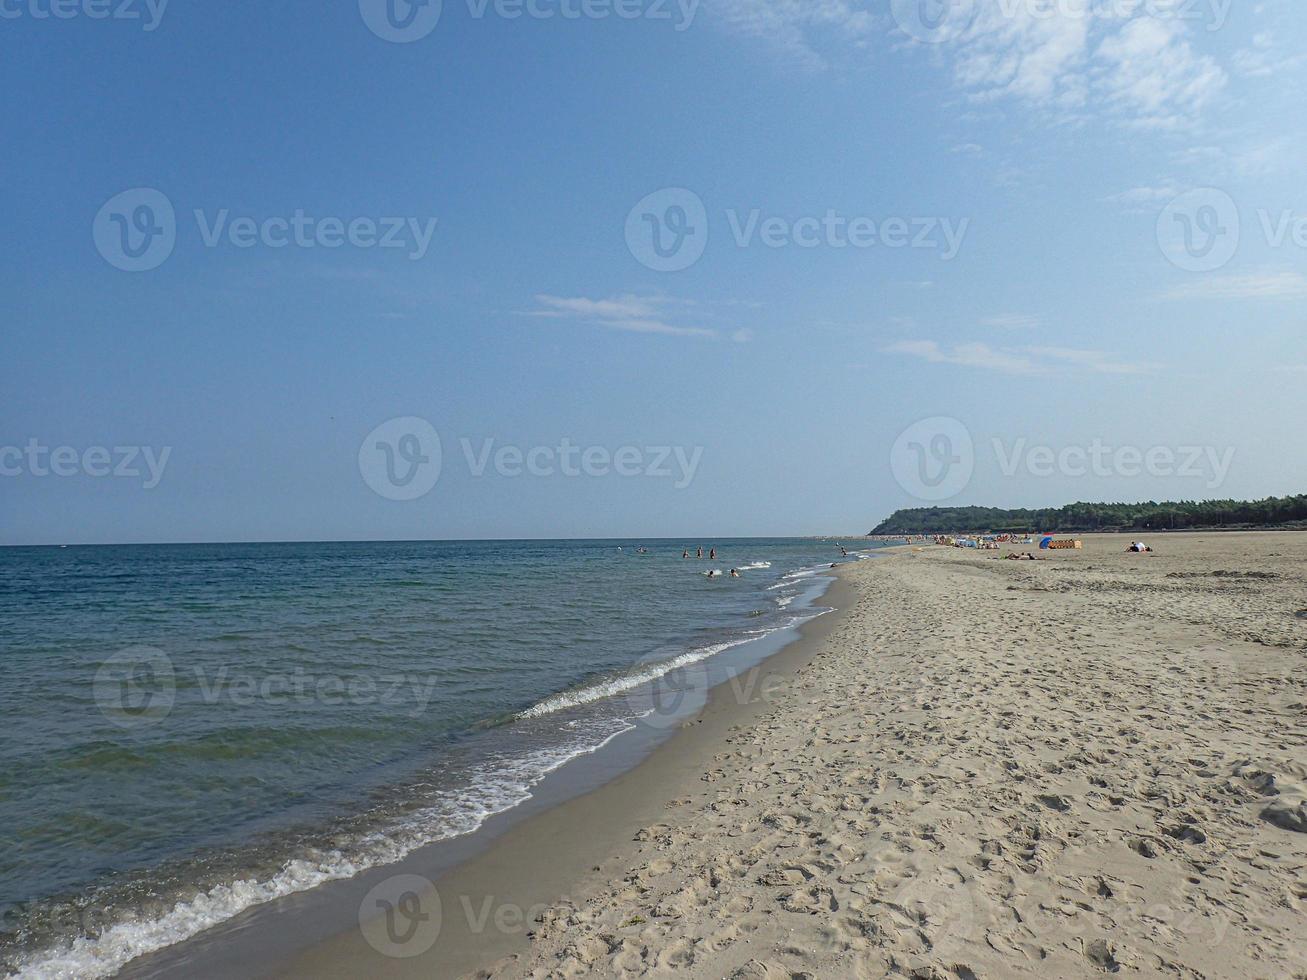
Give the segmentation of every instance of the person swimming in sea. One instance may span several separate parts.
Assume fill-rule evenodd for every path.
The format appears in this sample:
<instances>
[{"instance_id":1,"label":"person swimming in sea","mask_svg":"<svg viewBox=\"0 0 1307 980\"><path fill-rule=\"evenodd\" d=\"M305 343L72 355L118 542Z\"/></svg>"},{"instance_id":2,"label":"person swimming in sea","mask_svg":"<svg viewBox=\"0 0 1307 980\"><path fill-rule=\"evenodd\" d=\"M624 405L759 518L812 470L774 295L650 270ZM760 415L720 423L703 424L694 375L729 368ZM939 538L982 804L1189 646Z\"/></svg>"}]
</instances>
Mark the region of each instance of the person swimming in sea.
<instances>
[{"instance_id":1,"label":"person swimming in sea","mask_svg":"<svg viewBox=\"0 0 1307 980\"><path fill-rule=\"evenodd\" d=\"M738 570L733 567L730 571L730 576L733 578L741 578L740 574Z\"/></svg>"}]
</instances>

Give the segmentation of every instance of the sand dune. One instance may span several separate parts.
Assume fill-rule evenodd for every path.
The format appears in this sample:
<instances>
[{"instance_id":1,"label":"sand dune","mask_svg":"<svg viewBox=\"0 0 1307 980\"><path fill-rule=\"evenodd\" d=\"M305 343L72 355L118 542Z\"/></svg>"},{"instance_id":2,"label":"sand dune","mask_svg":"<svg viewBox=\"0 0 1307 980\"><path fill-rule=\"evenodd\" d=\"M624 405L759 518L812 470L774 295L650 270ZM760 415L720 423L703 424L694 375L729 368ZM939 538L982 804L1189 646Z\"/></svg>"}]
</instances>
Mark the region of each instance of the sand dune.
<instances>
[{"instance_id":1,"label":"sand dune","mask_svg":"<svg viewBox=\"0 0 1307 980\"><path fill-rule=\"evenodd\" d=\"M774 694L757 720L733 730L699 780L665 803L665 818L642 829L621 860L624 870L583 881L536 926L529 953L486 966L483 977L688 975L751 978L910 976L932 978L1040 976L1306 977L1307 954L1307 622L1294 615L1307 606L1307 534L1161 536L1156 556L1123 555L1124 540L1106 535L1040 563L1016 563L949 549L903 550L844 572L857 593L814 660Z\"/></svg>"}]
</instances>

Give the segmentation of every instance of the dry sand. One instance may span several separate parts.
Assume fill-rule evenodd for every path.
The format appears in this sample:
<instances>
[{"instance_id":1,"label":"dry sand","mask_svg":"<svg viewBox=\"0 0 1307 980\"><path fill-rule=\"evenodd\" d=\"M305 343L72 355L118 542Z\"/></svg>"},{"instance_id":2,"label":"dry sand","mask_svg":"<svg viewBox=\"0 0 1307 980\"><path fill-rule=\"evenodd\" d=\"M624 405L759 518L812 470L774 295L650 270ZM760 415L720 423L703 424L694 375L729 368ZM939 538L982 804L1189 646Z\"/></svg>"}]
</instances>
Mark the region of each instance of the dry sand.
<instances>
[{"instance_id":1,"label":"dry sand","mask_svg":"<svg viewBox=\"0 0 1307 980\"><path fill-rule=\"evenodd\" d=\"M947 548L905 549L842 573L857 597L834 624L816 656L749 721L730 732L709 762L602 872L579 880L537 923L529 949L487 966L480 977L682 975L701 977L1078 977L1114 972L1149 977L1307 977L1307 625L1307 534L1155 536L1153 556L1126 555L1122 537L1090 537L1083 552L1060 552L1044 562L1017 563Z\"/></svg>"}]
</instances>

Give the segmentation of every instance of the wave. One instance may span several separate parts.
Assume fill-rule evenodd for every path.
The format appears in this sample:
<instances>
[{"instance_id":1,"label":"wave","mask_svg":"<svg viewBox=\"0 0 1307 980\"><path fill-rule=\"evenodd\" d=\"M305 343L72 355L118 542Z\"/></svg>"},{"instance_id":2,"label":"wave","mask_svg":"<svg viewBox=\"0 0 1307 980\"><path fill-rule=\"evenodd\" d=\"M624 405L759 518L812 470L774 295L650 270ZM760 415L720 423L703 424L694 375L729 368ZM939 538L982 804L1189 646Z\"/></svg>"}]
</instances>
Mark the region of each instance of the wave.
<instances>
[{"instance_id":1,"label":"wave","mask_svg":"<svg viewBox=\"0 0 1307 980\"><path fill-rule=\"evenodd\" d=\"M519 713L515 717L521 720L537 718L611 697L652 682L673 671L707 659L728 649L748 643L771 631L753 631L734 640L692 650L667 660L641 665L631 672L554 695Z\"/></svg>"},{"instance_id":2,"label":"wave","mask_svg":"<svg viewBox=\"0 0 1307 980\"><path fill-rule=\"evenodd\" d=\"M279 872L264 880L244 878L215 886L175 905L169 911L152 918L127 918L104 929L97 937L82 937L21 957L7 965L23 980L63 980L68 977L110 978L135 958L184 941L255 906L317 887L327 882L350 878L370 868L396 863L421 846L474 832L490 817L521 804L531 797L531 789L550 773L575 758L597 751L634 726L626 722L599 741L539 750L480 775L462 792L452 794L446 802L425 808L364 835L344 849L310 852L287 861Z\"/></svg>"}]
</instances>

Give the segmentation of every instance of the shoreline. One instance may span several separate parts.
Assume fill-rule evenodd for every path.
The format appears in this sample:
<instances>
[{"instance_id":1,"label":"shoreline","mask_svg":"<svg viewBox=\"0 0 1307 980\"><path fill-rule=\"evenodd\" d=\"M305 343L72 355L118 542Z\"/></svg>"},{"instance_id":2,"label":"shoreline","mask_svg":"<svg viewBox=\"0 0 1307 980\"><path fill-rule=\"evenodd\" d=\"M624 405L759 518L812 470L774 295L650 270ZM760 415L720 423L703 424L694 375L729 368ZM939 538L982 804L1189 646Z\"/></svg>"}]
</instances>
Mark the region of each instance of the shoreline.
<instances>
[{"instance_id":1,"label":"shoreline","mask_svg":"<svg viewBox=\"0 0 1307 980\"><path fill-rule=\"evenodd\" d=\"M393 978L421 978L474 975L494 962L525 955L529 948L528 932L537 928L536 915L557 904L565 894L586 892L589 879L604 879L632 851L632 836L667 812L666 798L684 792L716 752L729 729L747 723L768 705L760 696L769 684L786 683L815 657L852 597L837 572L817 602L833 610L797 626L797 637L740 675L738 688L728 680L712 688L705 706L634 766L599 787L529 816L492 841L484 851L431 879L440 897L441 925L439 937L429 951L405 959L379 956L357 925L281 965L271 976L345 978L379 974ZM749 696L736 695L747 688Z\"/></svg>"},{"instance_id":2,"label":"shoreline","mask_svg":"<svg viewBox=\"0 0 1307 980\"><path fill-rule=\"evenodd\" d=\"M703 726L698 722L718 708L736 670L747 679L804 642L809 633L836 615L829 600L839 586L832 569L814 568L814 586L797 614L809 616L803 622L751 640L690 666L687 699L702 698L702 702L676 714L675 722L661 717L653 730L638 726L551 772L532 788L529 800L488 817L474 832L424 845L400 860L257 905L188 939L132 959L116 976L138 978L190 974L243 977L332 975L339 947L352 960L372 960L368 967L389 971L410 966L443 976L456 964L471 970L482 955L484 932L456 949L450 917L446 914L439 943L427 955L408 959L381 957L362 940L357 912L366 893L398 875L434 881L444 894L450 880L473 881L494 867L496 853L522 839L534 839L540 828L558 826L557 810L576 806L595 794L611 793L612 784L626 779ZM543 893L518 894L519 889L491 872L485 880L497 882L496 903L511 908L541 905ZM592 824L577 846L569 873L589 870L583 850L603 828ZM321 951L325 957L323 965L303 966ZM524 943L528 922L522 928L508 930ZM529 877L545 879L544 868ZM711 683L707 692L695 689Z\"/></svg>"},{"instance_id":3,"label":"shoreline","mask_svg":"<svg viewBox=\"0 0 1307 980\"><path fill-rule=\"evenodd\" d=\"M239 936L232 940L260 969L211 968L223 961L170 959L194 975L476 977L712 975L731 978L1092 976L1108 973L1192 978L1307 976L1307 618L1307 537L1288 533L1170 537L1154 555L1126 555L1116 535L1086 536L1084 550L1052 553L1039 562L1008 562L993 554L934 546L900 546L834 571L821 604L837 610L799 626L797 638L743 673L743 684L713 687L706 706L637 764L576 797L549 800L443 869L407 860L354 886L381 895L377 908L414 912L412 919L349 916L311 919L319 935L292 955L274 958Z\"/></svg>"}]
</instances>

